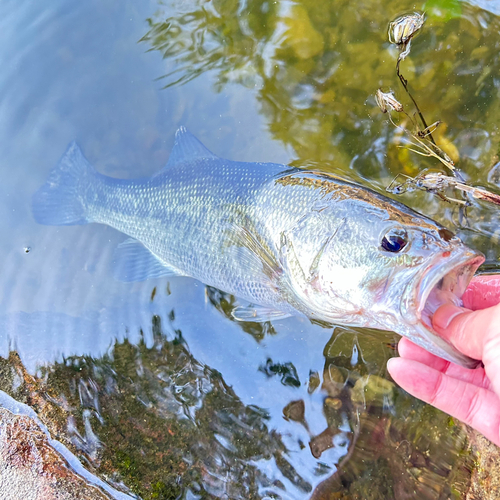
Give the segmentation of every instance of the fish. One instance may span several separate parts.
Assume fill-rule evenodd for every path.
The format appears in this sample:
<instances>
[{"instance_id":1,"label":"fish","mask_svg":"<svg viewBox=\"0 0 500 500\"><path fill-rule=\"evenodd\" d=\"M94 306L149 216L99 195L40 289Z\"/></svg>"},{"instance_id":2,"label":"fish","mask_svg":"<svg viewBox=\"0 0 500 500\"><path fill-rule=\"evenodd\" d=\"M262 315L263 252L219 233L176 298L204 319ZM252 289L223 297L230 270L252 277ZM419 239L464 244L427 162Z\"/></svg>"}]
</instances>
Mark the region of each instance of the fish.
<instances>
[{"instance_id":1,"label":"fish","mask_svg":"<svg viewBox=\"0 0 500 500\"><path fill-rule=\"evenodd\" d=\"M450 230L414 210L371 189L319 170L308 170L275 163L242 162L223 159L212 153L182 126L176 133L174 145L166 166L150 178L115 179L96 172L74 141L32 199L32 211L37 223L48 225L106 224L130 236L115 249L114 274L117 279L130 282L169 276L188 276L244 300L231 312L235 320L260 322L300 316L330 324L389 330L405 336L435 355L468 368L476 367L479 362L460 353L432 329L432 314L443 303L462 304L461 298L470 280L485 258L481 253L468 247Z\"/></svg>"}]
</instances>

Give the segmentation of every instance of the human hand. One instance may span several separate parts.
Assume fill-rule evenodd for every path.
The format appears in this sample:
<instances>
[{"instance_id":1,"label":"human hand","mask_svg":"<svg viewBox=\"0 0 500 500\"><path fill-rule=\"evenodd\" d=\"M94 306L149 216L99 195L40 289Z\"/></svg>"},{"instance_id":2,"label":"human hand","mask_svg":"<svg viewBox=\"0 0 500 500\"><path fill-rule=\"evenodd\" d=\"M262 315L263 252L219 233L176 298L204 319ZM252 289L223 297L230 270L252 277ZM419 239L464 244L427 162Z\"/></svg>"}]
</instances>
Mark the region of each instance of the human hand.
<instances>
[{"instance_id":1,"label":"human hand","mask_svg":"<svg viewBox=\"0 0 500 500\"><path fill-rule=\"evenodd\" d=\"M400 358L393 358L388 361L388 370L395 381L406 391L415 396L468 424L483 434L494 443L500 445L500 276L477 276L470 284L463 298L465 309L450 305L444 305L437 310L433 318L433 326L436 331L459 350L470 357L482 360L484 366L471 370L459 366L435 356L414 344L406 338L402 338L398 347Z\"/></svg>"}]
</instances>

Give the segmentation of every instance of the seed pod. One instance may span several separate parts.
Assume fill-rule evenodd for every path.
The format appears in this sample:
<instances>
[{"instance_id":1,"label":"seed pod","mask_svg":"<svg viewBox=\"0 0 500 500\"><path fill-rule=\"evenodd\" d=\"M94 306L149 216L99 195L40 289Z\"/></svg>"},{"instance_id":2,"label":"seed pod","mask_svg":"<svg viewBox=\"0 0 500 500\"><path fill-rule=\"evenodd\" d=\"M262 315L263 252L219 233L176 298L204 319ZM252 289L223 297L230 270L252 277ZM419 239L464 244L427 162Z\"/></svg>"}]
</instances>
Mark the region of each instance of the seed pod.
<instances>
[{"instance_id":1,"label":"seed pod","mask_svg":"<svg viewBox=\"0 0 500 500\"><path fill-rule=\"evenodd\" d=\"M395 98L392 91L385 93L380 89L378 89L375 95L376 102L383 113L385 113L390 110L393 110L397 112L402 112L403 108L402 104Z\"/></svg>"},{"instance_id":2,"label":"seed pod","mask_svg":"<svg viewBox=\"0 0 500 500\"><path fill-rule=\"evenodd\" d=\"M399 46L406 46L415 34L424 24L424 14L415 13L409 15L401 16L389 24L389 41Z\"/></svg>"}]
</instances>

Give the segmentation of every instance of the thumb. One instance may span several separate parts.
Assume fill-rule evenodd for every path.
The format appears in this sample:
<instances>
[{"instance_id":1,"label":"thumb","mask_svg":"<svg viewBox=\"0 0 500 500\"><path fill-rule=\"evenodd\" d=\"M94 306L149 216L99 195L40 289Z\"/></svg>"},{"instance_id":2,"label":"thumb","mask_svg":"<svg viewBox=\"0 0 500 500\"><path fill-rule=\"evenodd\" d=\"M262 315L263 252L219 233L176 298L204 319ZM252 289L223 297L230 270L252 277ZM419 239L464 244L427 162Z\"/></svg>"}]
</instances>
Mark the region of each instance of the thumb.
<instances>
[{"instance_id":1,"label":"thumb","mask_svg":"<svg viewBox=\"0 0 500 500\"><path fill-rule=\"evenodd\" d=\"M473 311L448 304L446 304L437 309L432 320L435 331L443 338L453 345L463 353L475 359L485 359L485 346L495 347L496 353L496 359L500 359L500 305L481 310Z\"/></svg>"}]
</instances>

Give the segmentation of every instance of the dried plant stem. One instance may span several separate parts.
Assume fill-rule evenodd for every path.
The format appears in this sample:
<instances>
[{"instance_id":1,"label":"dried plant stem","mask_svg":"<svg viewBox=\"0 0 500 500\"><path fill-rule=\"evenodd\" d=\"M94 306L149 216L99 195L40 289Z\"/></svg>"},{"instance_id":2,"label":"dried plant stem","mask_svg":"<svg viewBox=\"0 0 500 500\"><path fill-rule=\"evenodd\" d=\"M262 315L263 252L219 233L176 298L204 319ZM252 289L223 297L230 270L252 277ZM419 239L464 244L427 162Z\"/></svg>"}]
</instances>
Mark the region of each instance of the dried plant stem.
<instances>
[{"instance_id":1,"label":"dried plant stem","mask_svg":"<svg viewBox=\"0 0 500 500\"><path fill-rule=\"evenodd\" d=\"M418 136L418 134L410 132L408 129L401 125L395 123L390 113L389 113L388 117L393 126L401 131L411 137L410 144L421 149L416 149L406 146L399 146L404 147L413 152L422 156L433 157L442 163L454 176L460 182L464 183L466 182L460 171L456 168L454 163L448 155L438 147L435 143L431 143L427 138L431 135L430 131L422 138ZM415 125L414 120L407 113L403 111L407 118Z\"/></svg>"},{"instance_id":2,"label":"dried plant stem","mask_svg":"<svg viewBox=\"0 0 500 500\"><path fill-rule=\"evenodd\" d=\"M420 147L422 150L417 150L409 147L408 149L422 156L433 157L439 160L444 165L457 177L463 180L460 175L453 162L435 143L426 143L426 139L419 138L416 134L411 132L403 126L395 123L390 114L389 115L389 119L394 127L409 135L417 144L410 141L410 143L416 147ZM413 124L414 123L412 118L405 112L403 112ZM429 132L426 137L431 137L431 133ZM404 148L408 146L400 146Z\"/></svg>"},{"instance_id":3,"label":"dried plant stem","mask_svg":"<svg viewBox=\"0 0 500 500\"><path fill-rule=\"evenodd\" d=\"M413 97L408 88L407 84L408 82L400 72L400 63L401 59L399 57L396 65L396 69L397 75L406 92L412 101L422 122L424 129L428 129L428 126L422 113L416 101ZM429 132L428 136L429 136L431 142L436 146L436 144L433 138L432 133Z\"/></svg>"},{"instance_id":4,"label":"dried plant stem","mask_svg":"<svg viewBox=\"0 0 500 500\"><path fill-rule=\"evenodd\" d=\"M445 201L459 204L464 208L470 205L469 200L460 200L446 196L444 190L451 188L468 194L473 198L488 202L500 206L500 195L491 192L483 188L471 186L464 182L460 182L456 177L452 177L441 173L431 172L425 170L415 177L410 177L404 174L398 174L389 185L386 189L389 192L399 194L412 191L416 189L424 190L435 194ZM404 178L403 182L398 184L398 178ZM412 150L419 154L424 154L421 152Z\"/></svg>"}]
</instances>

